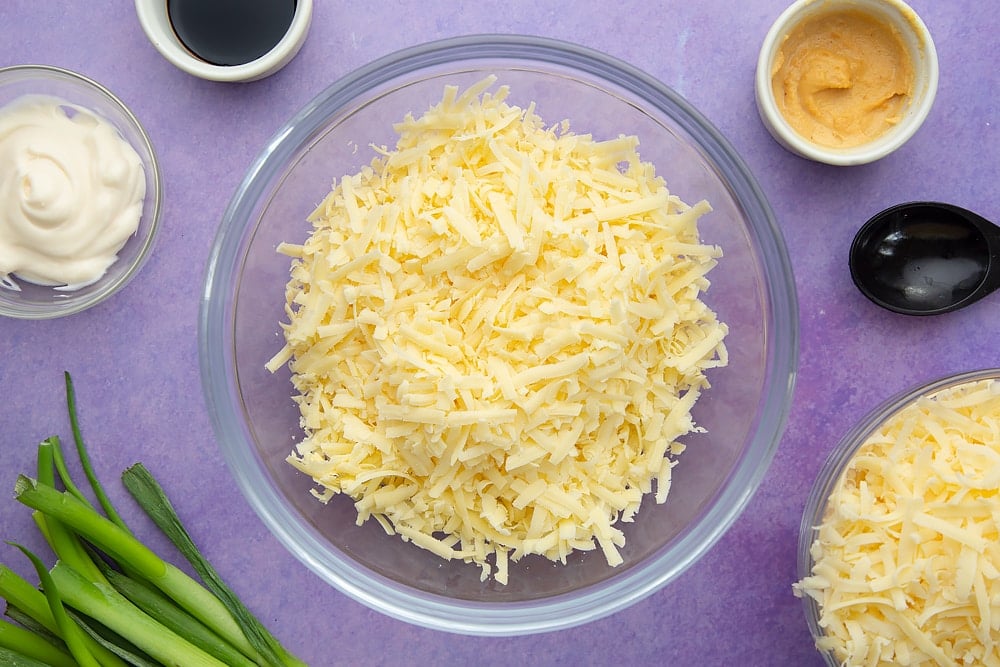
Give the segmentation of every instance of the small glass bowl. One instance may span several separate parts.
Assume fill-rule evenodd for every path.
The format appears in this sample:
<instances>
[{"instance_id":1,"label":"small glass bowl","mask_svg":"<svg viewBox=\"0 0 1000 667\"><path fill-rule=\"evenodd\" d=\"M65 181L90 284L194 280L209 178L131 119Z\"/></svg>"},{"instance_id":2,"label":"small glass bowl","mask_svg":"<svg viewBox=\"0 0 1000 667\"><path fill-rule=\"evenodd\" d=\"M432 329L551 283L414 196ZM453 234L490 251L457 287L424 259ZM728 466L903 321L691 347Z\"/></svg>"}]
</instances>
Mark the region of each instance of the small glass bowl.
<instances>
[{"instance_id":1,"label":"small glass bowl","mask_svg":"<svg viewBox=\"0 0 1000 667\"><path fill-rule=\"evenodd\" d=\"M807 159L837 166L849 166L869 163L887 156L905 144L918 130L928 115L935 99L939 76L939 67L935 46L928 28L914 10L901 0L795 0L776 20L765 37L759 53L755 77L755 93L757 106L762 122L777 142L789 151ZM911 100L901 120L886 132L871 141L852 147L838 148L820 145L803 136L792 127L779 110L772 86L772 68L783 41L795 26L813 16L842 9L863 11L885 22L900 36L914 68L914 88Z\"/></svg>"},{"instance_id":2,"label":"small glass bowl","mask_svg":"<svg viewBox=\"0 0 1000 667\"><path fill-rule=\"evenodd\" d=\"M248 502L291 553L340 591L383 613L415 624L455 633L502 636L541 632L578 625L623 609L661 588L704 555L740 514L758 486L776 450L789 410L797 360L797 306L793 276L781 234L759 186L731 146L698 111L659 81L618 60L576 45L536 37L479 35L428 43L389 55L335 82L279 129L250 168L225 211L209 261L199 323L199 349L203 387L222 453ZM568 119L572 130L605 139L635 133L643 160L652 162L672 192L687 202L707 198L714 210L699 225L704 242L721 245L725 255L713 270L705 301L729 327L729 366L709 371L712 386L696 402L692 417L708 432L692 434L673 474L670 497L660 506L647 497L633 523L619 524L626 536L622 565L610 568L599 550L572 553L564 566L533 555L511 564L508 585L480 581L480 568L457 560L448 561L385 533L375 520L356 526L357 512L349 497L337 496L324 506L309 494L314 483L285 460L303 433L287 366L271 375L264 365L283 345L281 333L290 260L275 251L279 242L303 243L310 229L306 218L336 180L370 163L373 146L394 145L393 124L410 112L418 114L440 99L446 84L464 88L492 74L510 88L509 102L524 107L533 102L547 125Z\"/></svg>"},{"instance_id":3,"label":"small glass bowl","mask_svg":"<svg viewBox=\"0 0 1000 667\"><path fill-rule=\"evenodd\" d=\"M36 95L58 98L66 102L86 109L113 125L139 156L144 170L146 191L138 228L117 254L117 259L100 279L85 286L69 290L35 284L20 279L15 275L8 276L0 286L0 315L23 319L48 319L74 314L102 302L127 284L136 274L145 262L153 245L159 227L162 194L161 173L149 138L137 119L121 100L100 84L80 74L61 68L43 65L19 65L0 68L0 108L23 96Z\"/></svg>"},{"instance_id":4,"label":"small glass bowl","mask_svg":"<svg viewBox=\"0 0 1000 667\"><path fill-rule=\"evenodd\" d=\"M811 575L814 564L810 549L817 537L826 512L828 500L856 453L882 424L919 399L947 390L989 379L1000 379L1000 368L994 368L960 373L925 383L892 396L873 410L848 432L829 455L820 470L806 501L800 526L797 553L797 581ZM809 595L802 596L808 628L814 640L819 640L825 635L819 624L820 612L819 604ZM830 652L820 650L827 665L836 667L841 664Z\"/></svg>"}]
</instances>

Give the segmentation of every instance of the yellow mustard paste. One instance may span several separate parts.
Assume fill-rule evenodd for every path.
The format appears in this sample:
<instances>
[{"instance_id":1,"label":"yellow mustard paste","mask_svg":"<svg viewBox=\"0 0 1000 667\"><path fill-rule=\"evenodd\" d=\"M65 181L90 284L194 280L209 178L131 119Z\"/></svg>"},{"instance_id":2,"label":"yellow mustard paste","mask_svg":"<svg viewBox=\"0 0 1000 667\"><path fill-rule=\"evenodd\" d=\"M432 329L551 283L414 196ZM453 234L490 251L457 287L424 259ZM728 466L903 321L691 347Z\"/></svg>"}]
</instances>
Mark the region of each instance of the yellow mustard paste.
<instances>
[{"instance_id":1,"label":"yellow mustard paste","mask_svg":"<svg viewBox=\"0 0 1000 667\"><path fill-rule=\"evenodd\" d=\"M914 68L905 46L896 28L857 8L824 12L808 18L793 28L781 44L772 69L772 86L779 110L795 131L813 143L836 148L853 147L872 141L899 122L911 98L914 86Z\"/></svg>"}]
</instances>

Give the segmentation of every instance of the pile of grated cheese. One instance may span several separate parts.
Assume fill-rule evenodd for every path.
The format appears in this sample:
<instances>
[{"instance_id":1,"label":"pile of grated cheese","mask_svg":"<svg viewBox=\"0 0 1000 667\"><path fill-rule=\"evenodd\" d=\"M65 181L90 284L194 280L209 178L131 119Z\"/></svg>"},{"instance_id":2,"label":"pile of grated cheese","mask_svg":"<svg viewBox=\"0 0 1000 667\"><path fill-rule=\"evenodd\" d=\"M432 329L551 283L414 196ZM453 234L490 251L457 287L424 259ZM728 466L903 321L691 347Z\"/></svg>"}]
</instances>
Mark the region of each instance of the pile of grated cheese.
<instances>
[{"instance_id":1,"label":"pile of grated cheese","mask_svg":"<svg viewBox=\"0 0 1000 667\"><path fill-rule=\"evenodd\" d=\"M817 643L843 665L1000 665L1000 382L983 380L943 391L916 401L889 419L859 448L832 494L811 551L814 562L812 573L794 586L795 593L814 597L820 609L819 623L825 634Z\"/></svg>"},{"instance_id":2,"label":"pile of grated cheese","mask_svg":"<svg viewBox=\"0 0 1000 667\"><path fill-rule=\"evenodd\" d=\"M310 218L313 228L305 245L284 244L278 249L293 258L287 292L285 346L267 365L273 371L289 361L305 436L287 460L318 483L314 493L322 502L343 493L355 500L359 525L372 517L387 531L445 558L477 563L486 579L507 583L508 563L534 553L562 563L572 551L600 548L610 566L620 564L624 535L615 523L632 520L645 493L665 501L682 435L698 429L689 412L707 383L704 370L726 364L725 327L699 298L722 250L700 243L696 221L711 208L705 201L689 207L669 192L650 164L640 160L635 136L599 141L561 126L546 127L533 109L508 105L506 86L489 93L494 76L467 89L445 88L443 99L417 119L409 115L396 126L396 149L379 148L371 165L340 180Z\"/></svg>"}]
</instances>

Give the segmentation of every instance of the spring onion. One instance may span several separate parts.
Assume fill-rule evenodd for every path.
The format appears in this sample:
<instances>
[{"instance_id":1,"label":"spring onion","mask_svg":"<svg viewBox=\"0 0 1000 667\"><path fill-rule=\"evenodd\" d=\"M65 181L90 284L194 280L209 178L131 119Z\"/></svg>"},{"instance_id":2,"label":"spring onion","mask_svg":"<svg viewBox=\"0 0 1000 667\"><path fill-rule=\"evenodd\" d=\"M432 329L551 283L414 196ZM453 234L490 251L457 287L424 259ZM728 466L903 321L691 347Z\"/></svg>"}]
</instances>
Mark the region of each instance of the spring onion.
<instances>
[{"instance_id":1,"label":"spring onion","mask_svg":"<svg viewBox=\"0 0 1000 667\"><path fill-rule=\"evenodd\" d=\"M39 558L25 548L11 542L32 561L40 582L40 589L0 563L0 595L7 603L11 623L0 621L0 664L43 664L112 667L170 665L217 667L304 667L304 663L289 653L247 609L195 546L162 488L145 467L138 463L123 473L123 481L142 509L168 535L201 578L200 582L154 552L131 531L110 501L93 470L76 415L75 394L71 378L66 374L66 398L76 451L97 503L93 503L71 478L58 437L49 437L38 446L36 478L19 474L15 484L15 499L32 510L33 519L57 558L49 570Z\"/></svg>"},{"instance_id":2,"label":"spring onion","mask_svg":"<svg viewBox=\"0 0 1000 667\"><path fill-rule=\"evenodd\" d=\"M73 658L83 667L101 667L97 660L90 651L86 643L84 632L68 615L62 601L60 591L40 559L25 547L16 543L9 543L22 551L32 562L41 580L42 588L58 630Z\"/></svg>"},{"instance_id":3,"label":"spring onion","mask_svg":"<svg viewBox=\"0 0 1000 667\"><path fill-rule=\"evenodd\" d=\"M281 664L302 664L289 655L277 641L243 604L236 595L224 582L209 562L202 555L187 532L162 488L144 466L140 463L127 468L122 477L124 484L143 509L187 559L206 585L222 602L237 621L256 650L273 662Z\"/></svg>"},{"instance_id":4,"label":"spring onion","mask_svg":"<svg viewBox=\"0 0 1000 667\"><path fill-rule=\"evenodd\" d=\"M76 667L77 663L70 654L33 632L12 623L0 620L0 649L18 653L20 657L39 661L44 664L54 667ZM1 657L0 664L5 664Z\"/></svg>"}]
</instances>

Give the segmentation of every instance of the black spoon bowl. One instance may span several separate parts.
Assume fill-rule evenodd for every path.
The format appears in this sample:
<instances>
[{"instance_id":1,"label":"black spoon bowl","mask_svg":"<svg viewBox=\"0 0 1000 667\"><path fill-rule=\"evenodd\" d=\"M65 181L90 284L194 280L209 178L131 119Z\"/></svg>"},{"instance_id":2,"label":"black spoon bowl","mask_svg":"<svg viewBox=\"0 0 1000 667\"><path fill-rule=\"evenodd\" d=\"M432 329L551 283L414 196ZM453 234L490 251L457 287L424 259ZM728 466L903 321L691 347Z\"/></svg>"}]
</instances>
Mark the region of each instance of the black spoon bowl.
<instances>
[{"instance_id":1,"label":"black spoon bowl","mask_svg":"<svg viewBox=\"0 0 1000 667\"><path fill-rule=\"evenodd\" d=\"M910 315L934 315L952 311L978 301L1000 287L1000 227L973 212L950 204L934 202L911 202L891 207L875 215L863 225L854 238L850 251L849 264L854 285L872 302L893 312Z\"/></svg>"}]
</instances>

